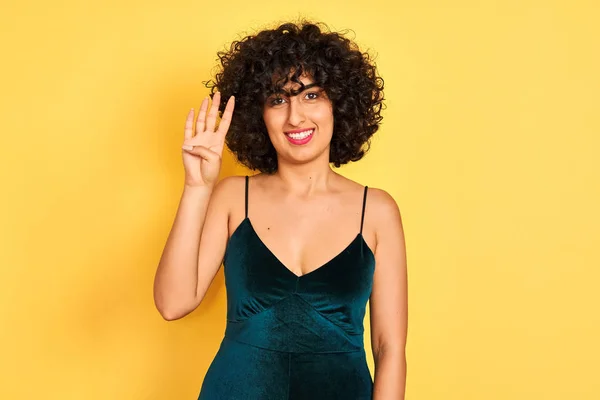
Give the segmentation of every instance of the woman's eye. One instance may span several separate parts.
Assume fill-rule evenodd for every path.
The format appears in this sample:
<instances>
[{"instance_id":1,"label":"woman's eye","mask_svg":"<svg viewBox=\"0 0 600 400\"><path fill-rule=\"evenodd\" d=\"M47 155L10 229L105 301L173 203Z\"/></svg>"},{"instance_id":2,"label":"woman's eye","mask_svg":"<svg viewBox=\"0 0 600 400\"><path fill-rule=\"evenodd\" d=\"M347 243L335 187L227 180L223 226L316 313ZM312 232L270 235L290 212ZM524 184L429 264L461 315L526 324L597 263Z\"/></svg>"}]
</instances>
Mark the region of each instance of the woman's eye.
<instances>
[{"instance_id":1,"label":"woman's eye","mask_svg":"<svg viewBox=\"0 0 600 400\"><path fill-rule=\"evenodd\" d=\"M284 100L282 97L279 97L272 99L270 103L272 105L278 105L283 104Z\"/></svg>"},{"instance_id":2,"label":"woman's eye","mask_svg":"<svg viewBox=\"0 0 600 400\"><path fill-rule=\"evenodd\" d=\"M315 92L310 92L306 94L307 99L312 100L317 99L319 96L319 94Z\"/></svg>"}]
</instances>

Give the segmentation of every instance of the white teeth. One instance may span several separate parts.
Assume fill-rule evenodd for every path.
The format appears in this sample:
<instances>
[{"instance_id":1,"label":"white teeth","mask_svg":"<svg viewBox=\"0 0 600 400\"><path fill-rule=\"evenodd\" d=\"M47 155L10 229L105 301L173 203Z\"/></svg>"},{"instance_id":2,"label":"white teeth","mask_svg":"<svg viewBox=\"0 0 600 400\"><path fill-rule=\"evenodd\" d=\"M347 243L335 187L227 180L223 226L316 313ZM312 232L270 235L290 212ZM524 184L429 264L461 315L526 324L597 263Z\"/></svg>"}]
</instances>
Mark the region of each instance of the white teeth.
<instances>
[{"instance_id":1,"label":"white teeth","mask_svg":"<svg viewBox=\"0 0 600 400\"><path fill-rule=\"evenodd\" d=\"M287 133L286 135L292 138L292 139L299 140L303 139L309 136L313 133L314 129L310 129L310 130L294 133Z\"/></svg>"}]
</instances>

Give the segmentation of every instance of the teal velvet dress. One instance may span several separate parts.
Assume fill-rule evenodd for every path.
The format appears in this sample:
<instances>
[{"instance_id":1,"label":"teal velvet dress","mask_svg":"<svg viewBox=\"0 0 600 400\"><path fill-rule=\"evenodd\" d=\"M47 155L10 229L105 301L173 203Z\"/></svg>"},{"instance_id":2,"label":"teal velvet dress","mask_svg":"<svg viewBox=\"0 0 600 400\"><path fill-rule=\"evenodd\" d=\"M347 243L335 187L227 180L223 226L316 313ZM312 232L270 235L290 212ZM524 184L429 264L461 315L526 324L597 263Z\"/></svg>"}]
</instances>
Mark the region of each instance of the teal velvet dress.
<instances>
[{"instance_id":1,"label":"teal velvet dress","mask_svg":"<svg viewBox=\"0 0 600 400\"><path fill-rule=\"evenodd\" d=\"M231 236L224 256L224 271L227 296L227 325L220 347L206 374L198 400L366 400L372 398L373 382L367 365L364 347L363 326L366 304L371 293L375 263L374 255L362 236L367 187L364 192L360 231L355 238L345 249L319 268L299 277L281 263L257 235L248 216L248 177L246 177L246 217Z\"/></svg>"}]
</instances>

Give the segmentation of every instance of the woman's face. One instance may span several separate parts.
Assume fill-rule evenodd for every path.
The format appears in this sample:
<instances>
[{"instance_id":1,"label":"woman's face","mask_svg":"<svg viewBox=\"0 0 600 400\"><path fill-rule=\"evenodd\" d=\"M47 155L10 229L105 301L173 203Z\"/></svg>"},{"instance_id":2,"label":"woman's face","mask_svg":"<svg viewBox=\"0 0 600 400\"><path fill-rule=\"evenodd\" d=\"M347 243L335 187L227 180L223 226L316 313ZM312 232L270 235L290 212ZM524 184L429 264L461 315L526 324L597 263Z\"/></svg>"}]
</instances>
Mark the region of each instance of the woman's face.
<instances>
[{"instance_id":1,"label":"woman's face","mask_svg":"<svg viewBox=\"0 0 600 400\"><path fill-rule=\"evenodd\" d=\"M302 76L298 79L305 85L305 89L296 95L292 95L293 91L300 88L299 84L292 82L288 82L281 93L274 94L266 100L263 111L263 118L271 141L278 155L279 162L284 161L295 163L304 163L320 157L326 157L329 162L329 149L333 131L334 122L332 105L323 89L314 85L312 79L307 76Z\"/></svg>"}]
</instances>

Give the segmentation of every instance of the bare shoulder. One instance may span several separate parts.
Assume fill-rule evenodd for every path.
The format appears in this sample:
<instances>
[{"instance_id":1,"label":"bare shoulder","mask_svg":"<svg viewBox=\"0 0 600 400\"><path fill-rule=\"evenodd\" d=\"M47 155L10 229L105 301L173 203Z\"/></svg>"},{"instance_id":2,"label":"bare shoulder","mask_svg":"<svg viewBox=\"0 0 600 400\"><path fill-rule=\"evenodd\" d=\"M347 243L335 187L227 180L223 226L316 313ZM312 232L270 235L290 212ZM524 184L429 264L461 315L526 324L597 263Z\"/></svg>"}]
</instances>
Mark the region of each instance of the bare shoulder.
<instances>
[{"instance_id":1,"label":"bare shoulder","mask_svg":"<svg viewBox=\"0 0 600 400\"><path fill-rule=\"evenodd\" d=\"M229 176L224 178L219 181L215 187L215 192L219 191L219 192L224 194L227 193L232 193L239 190L241 188L243 191L245 183L245 176L240 176L234 175L236 176Z\"/></svg>"},{"instance_id":2,"label":"bare shoulder","mask_svg":"<svg viewBox=\"0 0 600 400\"><path fill-rule=\"evenodd\" d=\"M373 229L377 238L378 243L382 237L401 234L402 230L402 221L399 207L395 199L386 191L382 189L369 187L366 206L366 215L365 219Z\"/></svg>"},{"instance_id":3,"label":"bare shoulder","mask_svg":"<svg viewBox=\"0 0 600 400\"><path fill-rule=\"evenodd\" d=\"M399 218L400 214L399 208L395 199L386 191L382 189L368 186L366 205L367 220L368 218L375 226L381 223L388 223L390 218ZM342 177L344 185L348 192L363 191L364 189L364 185L350 179Z\"/></svg>"},{"instance_id":4,"label":"bare shoulder","mask_svg":"<svg viewBox=\"0 0 600 400\"><path fill-rule=\"evenodd\" d=\"M244 192L244 188L246 177L239 175L233 175L231 176L227 176L219 181L215 186L213 193L215 196L219 196L221 200L225 200L229 197L234 194L238 195L238 192Z\"/></svg>"},{"instance_id":5,"label":"bare shoulder","mask_svg":"<svg viewBox=\"0 0 600 400\"><path fill-rule=\"evenodd\" d=\"M245 176L229 176L222 179L215 185L211 198L211 202L218 206L220 208L225 208L230 209L232 205L231 203L232 199L237 201L240 197L243 198L245 182Z\"/></svg>"},{"instance_id":6,"label":"bare shoulder","mask_svg":"<svg viewBox=\"0 0 600 400\"><path fill-rule=\"evenodd\" d=\"M370 209L369 211L375 216L381 218L388 218L399 214L399 208L395 199L386 191L382 189L369 187L368 190L367 205Z\"/></svg>"}]
</instances>

